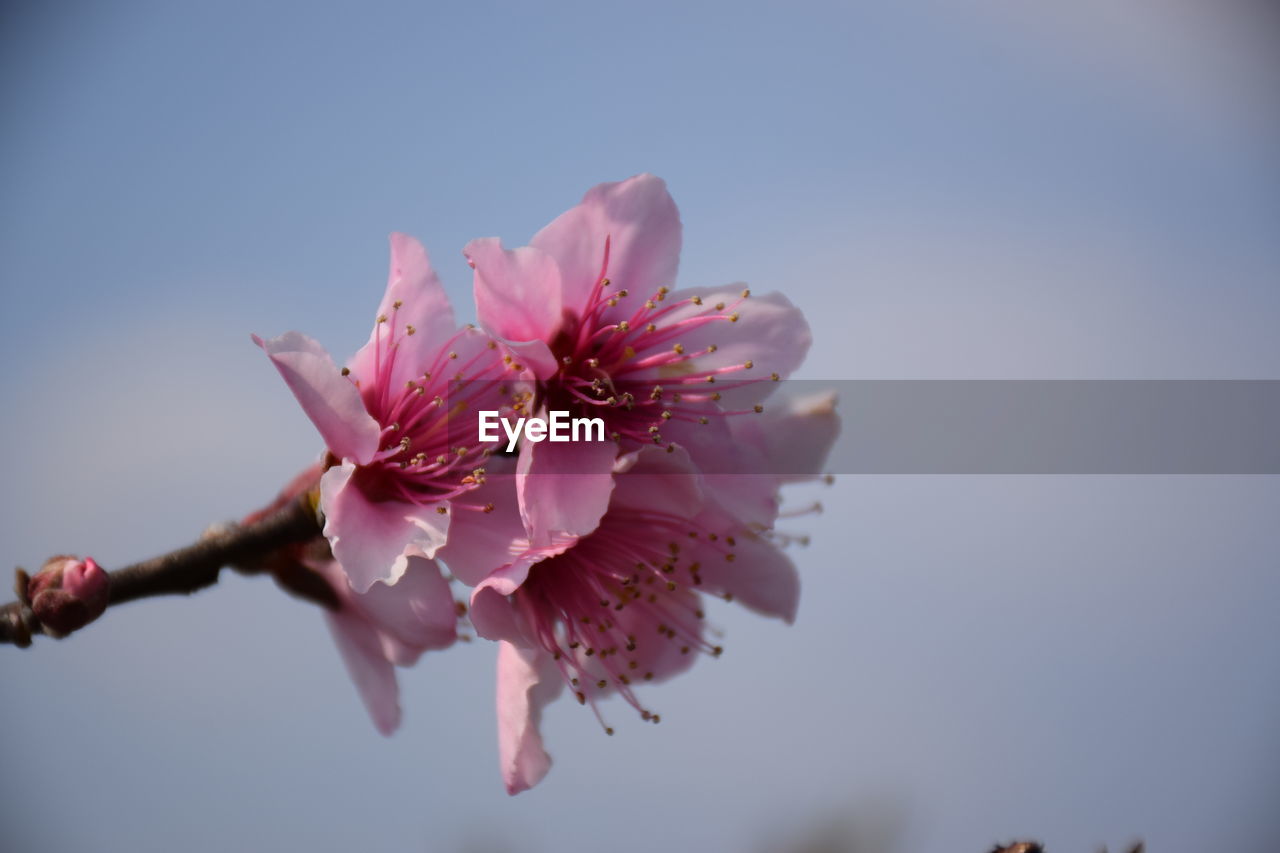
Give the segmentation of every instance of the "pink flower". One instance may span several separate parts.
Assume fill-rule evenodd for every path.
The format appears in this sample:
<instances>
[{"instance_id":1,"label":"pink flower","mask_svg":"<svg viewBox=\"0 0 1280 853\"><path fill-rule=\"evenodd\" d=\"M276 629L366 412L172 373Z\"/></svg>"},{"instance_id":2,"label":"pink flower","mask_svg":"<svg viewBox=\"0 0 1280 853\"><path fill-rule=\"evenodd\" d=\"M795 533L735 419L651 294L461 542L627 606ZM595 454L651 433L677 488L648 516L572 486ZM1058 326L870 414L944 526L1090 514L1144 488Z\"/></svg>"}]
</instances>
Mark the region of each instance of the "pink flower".
<instances>
[{"instance_id":1,"label":"pink flower","mask_svg":"<svg viewBox=\"0 0 1280 853\"><path fill-rule=\"evenodd\" d=\"M295 331L267 341L256 337L329 447L329 467L321 479L320 505L325 517L325 532L336 558L357 593L366 593L377 580L395 584L407 571L411 558L431 558L446 540L453 513L483 509L466 498L483 478L482 466L489 451L478 443L477 410L509 411L513 392L504 380L517 378L524 369L491 339L473 328L457 329L448 300L422 246L407 235L392 234L390 276L370 338L341 372L317 342Z\"/></svg>"},{"instance_id":2,"label":"pink flower","mask_svg":"<svg viewBox=\"0 0 1280 853\"><path fill-rule=\"evenodd\" d=\"M721 649L705 637L703 599L708 594L738 601L759 613L792 621L800 592L795 567L766 534L723 513L701 490L701 480L683 455L647 448L622 457L608 509L592 532L540 546L524 534L512 490L494 481L484 487L495 506L482 535L468 524L440 553L459 579L476 587L471 604L471 619L480 636L499 641L498 704L500 756L506 789L514 794L539 782L550 765L538 728L542 708L567 684L580 703L592 705L617 692L647 720L660 719L638 698L636 687L650 681L660 681L689 668L698 653L719 655Z\"/></svg>"},{"instance_id":3,"label":"pink flower","mask_svg":"<svg viewBox=\"0 0 1280 853\"><path fill-rule=\"evenodd\" d=\"M464 250L475 271L475 297L480 326L510 345L537 374L542 408L571 411L577 417L603 417L614 442L525 445L521 450L519 482L521 512L535 542L546 546L558 533L585 534L595 527L609 502L613 465L618 453L652 445L682 445L699 468L749 471L757 461L729 439L726 416L758 412L777 381L800 364L811 340L802 314L781 294L753 297L741 285L673 291L681 243L681 226L677 210L661 179L644 174L619 183L601 184L588 191L581 202L541 230L526 247L506 251L496 238L474 240ZM731 492L720 496L726 501L739 501L743 517L761 506L759 494L743 499Z\"/></svg>"}]
</instances>

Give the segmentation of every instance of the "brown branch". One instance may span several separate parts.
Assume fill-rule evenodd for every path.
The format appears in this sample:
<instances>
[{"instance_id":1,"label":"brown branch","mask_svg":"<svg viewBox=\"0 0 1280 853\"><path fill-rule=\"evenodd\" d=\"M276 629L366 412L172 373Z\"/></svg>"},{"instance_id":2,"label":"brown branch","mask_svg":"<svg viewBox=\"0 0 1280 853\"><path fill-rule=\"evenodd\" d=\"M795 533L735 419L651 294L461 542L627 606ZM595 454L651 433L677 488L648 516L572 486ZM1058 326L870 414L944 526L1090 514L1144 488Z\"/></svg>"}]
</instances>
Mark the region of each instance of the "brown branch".
<instances>
[{"instance_id":1,"label":"brown branch","mask_svg":"<svg viewBox=\"0 0 1280 853\"><path fill-rule=\"evenodd\" d=\"M303 543L318 537L321 531L314 506L305 494L289 501L273 512L248 524L230 527L207 534L192 545L110 572L110 591L108 607L146 597L176 594L190 594L217 582L221 569L225 566L241 567L252 572L273 552L285 546ZM33 634L44 633L42 627L29 607L20 600L0 606L0 644L29 645ZM19 569L19 585L23 575Z\"/></svg>"}]
</instances>

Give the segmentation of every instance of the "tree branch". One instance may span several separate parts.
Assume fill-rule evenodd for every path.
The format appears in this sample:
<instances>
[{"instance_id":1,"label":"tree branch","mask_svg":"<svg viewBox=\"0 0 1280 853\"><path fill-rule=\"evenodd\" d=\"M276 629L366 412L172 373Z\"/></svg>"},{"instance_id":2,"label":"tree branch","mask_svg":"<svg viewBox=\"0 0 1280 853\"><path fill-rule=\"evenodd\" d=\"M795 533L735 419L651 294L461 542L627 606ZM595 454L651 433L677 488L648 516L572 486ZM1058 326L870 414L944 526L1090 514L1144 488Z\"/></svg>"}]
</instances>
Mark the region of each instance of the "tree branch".
<instances>
[{"instance_id":1,"label":"tree branch","mask_svg":"<svg viewBox=\"0 0 1280 853\"><path fill-rule=\"evenodd\" d=\"M269 514L250 523L209 533L192 545L110 572L110 591L108 607L146 597L176 594L189 594L216 583L223 566L241 567L251 571L271 554L282 547L306 542L322 535L315 508L306 494L293 499ZM45 632L28 605L19 600L0 606L0 644L10 643L22 647L30 645L32 635ZM19 570L19 585L25 587L25 574Z\"/></svg>"}]
</instances>

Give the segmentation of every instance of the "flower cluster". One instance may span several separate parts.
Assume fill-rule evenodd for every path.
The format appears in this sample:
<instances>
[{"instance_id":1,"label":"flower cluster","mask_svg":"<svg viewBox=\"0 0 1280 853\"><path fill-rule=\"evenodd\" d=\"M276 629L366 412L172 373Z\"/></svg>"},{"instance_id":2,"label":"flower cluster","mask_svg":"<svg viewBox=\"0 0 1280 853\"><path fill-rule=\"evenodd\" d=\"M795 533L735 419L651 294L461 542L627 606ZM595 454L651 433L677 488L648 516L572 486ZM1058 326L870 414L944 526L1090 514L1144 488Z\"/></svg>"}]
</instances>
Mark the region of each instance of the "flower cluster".
<instances>
[{"instance_id":1,"label":"flower cluster","mask_svg":"<svg viewBox=\"0 0 1280 853\"><path fill-rule=\"evenodd\" d=\"M379 729L388 733L400 720L394 666L412 664L423 651L450 646L464 617L482 638L497 642L499 743L504 783L512 794L542 779L551 763L538 733L542 708L566 688L602 720L599 701L616 692L645 720L661 719L641 698L644 685L687 670L699 655L720 655L706 626L705 599L715 596L790 622L798 604L798 576L775 531L781 485L797 475L816 475L838 428L832 398L765 403L782 379L801 364L811 339L801 312L780 294L754 295L743 286L674 290L681 240L680 216L661 179L645 175L598 186L519 249L506 249L497 238L475 240L463 250L473 269L478 327L459 327L424 249L410 237L392 235L390 279L369 341L341 370L313 340L294 332L260 343L326 441L317 494L328 548L309 562L333 585L338 606L328 619L353 679ZM558 410L605 421L606 440L562 443L522 441L512 459L479 441L479 412L541 416ZM465 586L470 601L455 603L452 585Z\"/></svg>"}]
</instances>

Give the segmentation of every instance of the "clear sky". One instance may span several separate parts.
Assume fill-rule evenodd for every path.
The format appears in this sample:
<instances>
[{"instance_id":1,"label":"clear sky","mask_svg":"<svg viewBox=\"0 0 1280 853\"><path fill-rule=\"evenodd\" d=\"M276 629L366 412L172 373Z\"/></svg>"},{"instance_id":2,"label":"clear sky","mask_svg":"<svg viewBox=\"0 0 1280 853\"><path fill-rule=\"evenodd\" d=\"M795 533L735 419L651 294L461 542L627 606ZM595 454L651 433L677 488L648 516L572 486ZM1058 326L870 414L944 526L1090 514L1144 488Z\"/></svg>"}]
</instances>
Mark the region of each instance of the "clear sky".
<instances>
[{"instance_id":1,"label":"clear sky","mask_svg":"<svg viewBox=\"0 0 1280 853\"><path fill-rule=\"evenodd\" d=\"M192 540L205 525L253 510L317 453L320 441L248 334L305 330L343 359L365 339L385 278L387 232L407 231L425 242L464 318L471 313L463 244L484 235L518 245L595 183L649 170L667 179L686 224L680 282L784 290L808 315L816 336L806 378L1280 378L1280 68L1277 17L1250 2L851 3L14 3L0 12L0 440L8 451L0 493L0 559L33 568L54 552L86 553L113 567ZM1144 837L1160 853L1280 844L1279 482L1273 477L846 477L819 494L826 512L792 522L815 541L796 556L806 586L798 623L789 629L725 607L711 614L726 633L726 655L649 694L664 723L645 727L616 707L613 739L573 702L552 705L544 727L556 765L542 786L511 800L501 789L494 739L492 648L478 642L428 658L402 676L404 729L385 740L369 724L316 612L260 580L231 577L195 598L130 604L70 640L1 651L0 814L6 848L18 851L434 850L983 851L996 840L1035 835L1063 853Z\"/></svg>"}]
</instances>

